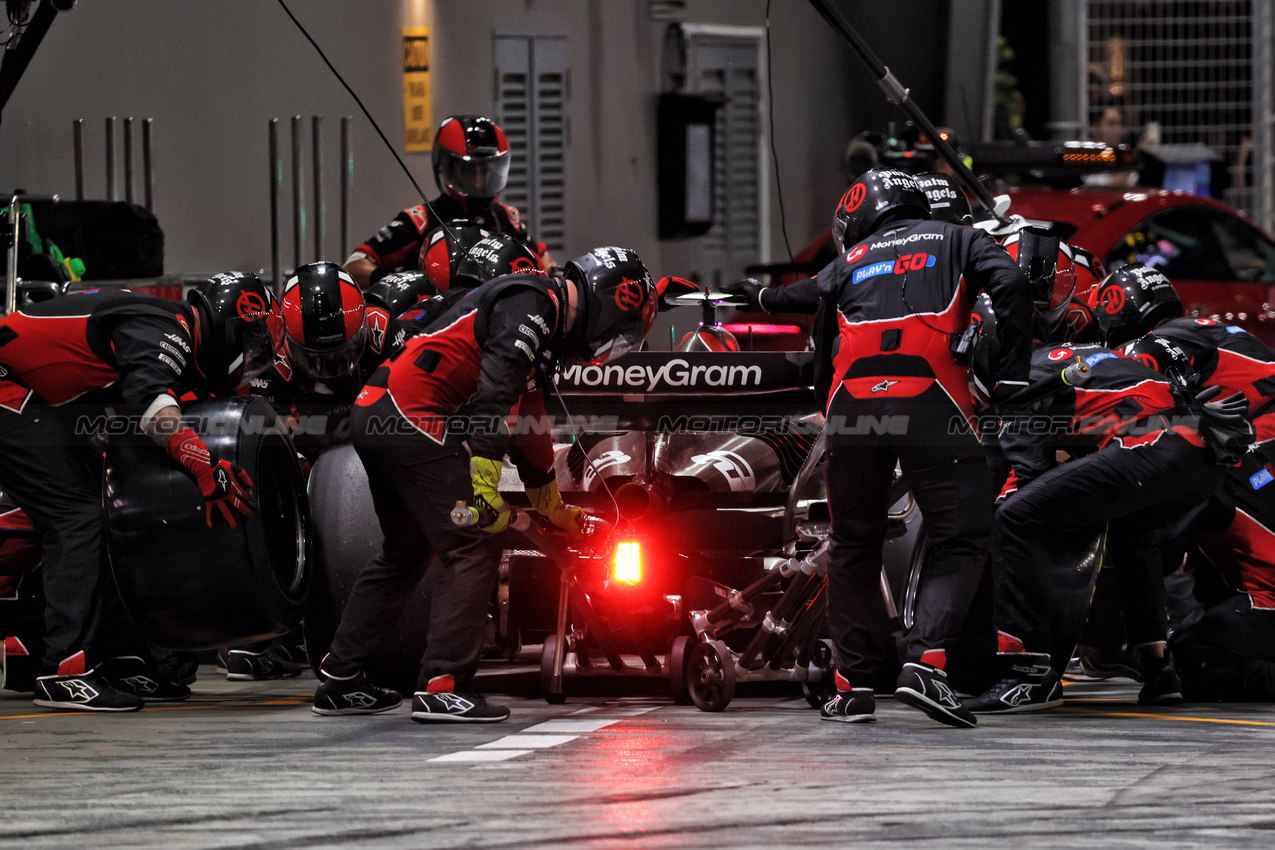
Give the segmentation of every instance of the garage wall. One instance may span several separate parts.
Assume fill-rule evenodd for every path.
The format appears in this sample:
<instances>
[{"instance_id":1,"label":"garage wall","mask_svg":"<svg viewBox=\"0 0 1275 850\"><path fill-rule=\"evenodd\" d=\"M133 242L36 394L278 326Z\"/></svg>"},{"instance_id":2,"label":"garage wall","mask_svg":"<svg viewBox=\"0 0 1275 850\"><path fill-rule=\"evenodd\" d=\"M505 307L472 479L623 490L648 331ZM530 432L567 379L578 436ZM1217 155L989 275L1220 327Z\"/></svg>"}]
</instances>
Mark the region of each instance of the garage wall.
<instances>
[{"instance_id":1,"label":"garage wall","mask_svg":"<svg viewBox=\"0 0 1275 850\"><path fill-rule=\"evenodd\" d=\"M57 20L7 108L0 131L0 186L73 195L71 121L86 118L87 195L104 196L103 116L155 118L155 210L167 235L167 271L185 273L269 266L267 120L280 116L282 148L288 150L287 116L305 114L306 184L309 180L309 114L326 115L327 235L324 259L342 259L338 245L337 123L340 115L354 115L355 184L351 210L353 242L363 239L416 199L409 184L348 96L275 3L264 0L115 0L81 3ZM492 107L491 37L495 33L565 34L569 42L572 72L569 166L569 252L616 241L636 248L656 273L688 273L695 253L689 244L656 240L655 98L659 85L663 21L652 20L649 0L434 0L432 12L434 121L451 112L485 112ZM867 74L804 1L774 0L774 119L790 240L797 251L823 226L844 187L837 166L847 138L861 128L855 115L874 122L888 113ZM291 0L293 9L397 145L402 136L399 28L421 13L420 0ZM946 19L946 5L932 0L896 0L888 16L870 2L847 0L842 5L890 64L928 105L940 102ZM686 0L683 21L761 27L765 0ZM434 191L428 155L402 155L428 193ZM285 184L281 237L285 266L291 262L290 188ZM785 255L772 182L771 260ZM302 261L314 259L308 237Z\"/></svg>"}]
</instances>

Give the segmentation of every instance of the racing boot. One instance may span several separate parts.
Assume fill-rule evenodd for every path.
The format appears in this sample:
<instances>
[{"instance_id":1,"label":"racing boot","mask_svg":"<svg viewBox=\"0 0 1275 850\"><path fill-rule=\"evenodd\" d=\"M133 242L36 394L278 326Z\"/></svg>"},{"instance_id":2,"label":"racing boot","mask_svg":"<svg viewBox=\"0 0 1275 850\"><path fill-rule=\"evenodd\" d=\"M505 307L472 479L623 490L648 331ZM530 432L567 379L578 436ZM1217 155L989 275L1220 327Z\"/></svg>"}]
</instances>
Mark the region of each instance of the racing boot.
<instances>
[{"instance_id":1,"label":"racing boot","mask_svg":"<svg viewBox=\"0 0 1275 850\"><path fill-rule=\"evenodd\" d=\"M363 671L357 668L348 669L340 662L332 662L329 655L321 664L318 677L321 682L315 693L312 708L314 715L329 716L376 714L393 710L401 705L403 699L396 692L373 685Z\"/></svg>"},{"instance_id":2,"label":"racing boot","mask_svg":"<svg viewBox=\"0 0 1275 850\"><path fill-rule=\"evenodd\" d=\"M503 721L509 717L509 709L502 705L489 705L484 698L473 689L472 675L456 674L446 674L432 677L428 682L425 690L416 692L413 697L411 717L414 721L424 723L441 722L486 723Z\"/></svg>"},{"instance_id":3,"label":"racing boot","mask_svg":"<svg viewBox=\"0 0 1275 850\"><path fill-rule=\"evenodd\" d=\"M279 648L271 646L260 652L246 649L230 649L227 653L227 680L269 680L298 677L302 671L302 666L287 659Z\"/></svg>"},{"instance_id":4,"label":"racing boot","mask_svg":"<svg viewBox=\"0 0 1275 850\"><path fill-rule=\"evenodd\" d=\"M1166 648L1163 655L1156 655L1152 645L1143 645L1141 649L1141 672L1143 684L1137 699L1138 703L1144 705L1172 705L1183 702L1182 683L1176 671L1171 657Z\"/></svg>"},{"instance_id":5,"label":"racing boot","mask_svg":"<svg viewBox=\"0 0 1275 850\"><path fill-rule=\"evenodd\" d=\"M875 699L871 688L852 688L849 681L837 670L834 674L836 694L825 703L820 711L821 719L848 723L875 722Z\"/></svg>"},{"instance_id":6,"label":"racing boot","mask_svg":"<svg viewBox=\"0 0 1275 850\"><path fill-rule=\"evenodd\" d=\"M962 705L972 713L1022 713L1040 711L1060 706L1063 702L1061 681L1050 665L1050 656L1046 653L1003 653L1009 665L1009 673L981 695L962 701Z\"/></svg>"},{"instance_id":7,"label":"racing boot","mask_svg":"<svg viewBox=\"0 0 1275 850\"><path fill-rule=\"evenodd\" d=\"M97 674L117 690L134 694L147 702L174 702L186 700L191 694L190 688L186 685L171 681L160 674L157 665L138 656L118 656L102 662L96 669Z\"/></svg>"},{"instance_id":8,"label":"racing boot","mask_svg":"<svg viewBox=\"0 0 1275 850\"><path fill-rule=\"evenodd\" d=\"M901 702L924 712L935 721L959 728L970 728L977 725L977 720L969 710L963 707L948 683L945 668L946 654L944 649L932 649L923 653L920 662L905 662L899 677L895 697Z\"/></svg>"},{"instance_id":9,"label":"racing boot","mask_svg":"<svg viewBox=\"0 0 1275 850\"><path fill-rule=\"evenodd\" d=\"M129 712L139 710L143 705L143 699L135 694L117 689L94 670L84 670L84 654L79 652L62 662L56 674L36 677L33 704L40 706L62 710L108 712Z\"/></svg>"},{"instance_id":10,"label":"racing boot","mask_svg":"<svg viewBox=\"0 0 1275 850\"><path fill-rule=\"evenodd\" d=\"M189 686L196 681L198 669L198 656L193 652L173 651L161 654L157 659L157 669L161 678L176 683Z\"/></svg>"}]
</instances>

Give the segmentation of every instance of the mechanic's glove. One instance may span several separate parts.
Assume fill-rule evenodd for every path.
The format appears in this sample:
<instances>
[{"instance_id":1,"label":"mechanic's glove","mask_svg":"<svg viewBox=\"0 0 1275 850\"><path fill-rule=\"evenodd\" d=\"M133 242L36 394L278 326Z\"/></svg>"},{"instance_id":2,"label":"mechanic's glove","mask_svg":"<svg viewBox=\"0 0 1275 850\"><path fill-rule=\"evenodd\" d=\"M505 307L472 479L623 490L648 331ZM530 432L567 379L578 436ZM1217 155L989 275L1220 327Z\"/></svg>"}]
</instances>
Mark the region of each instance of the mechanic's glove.
<instances>
[{"instance_id":1,"label":"mechanic's glove","mask_svg":"<svg viewBox=\"0 0 1275 850\"><path fill-rule=\"evenodd\" d=\"M1221 393L1221 386L1213 386L1205 389L1196 395L1196 401L1201 404L1202 419L1201 428L1204 437L1220 465L1229 466L1239 462L1255 439L1254 431L1247 418L1249 405L1245 396L1238 392L1224 399L1216 399Z\"/></svg>"},{"instance_id":2,"label":"mechanic's glove","mask_svg":"<svg viewBox=\"0 0 1275 850\"><path fill-rule=\"evenodd\" d=\"M558 482L555 477L545 486L526 489L532 508L547 519L556 527L570 534L576 538L581 538L585 535L582 526L583 509L565 504L561 496Z\"/></svg>"},{"instance_id":3,"label":"mechanic's glove","mask_svg":"<svg viewBox=\"0 0 1275 850\"><path fill-rule=\"evenodd\" d=\"M755 279L742 279L721 285L721 291L731 295L743 297L747 303L739 308L742 312L763 312L763 308L760 303L760 294L766 287Z\"/></svg>"},{"instance_id":4,"label":"mechanic's glove","mask_svg":"<svg viewBox=\"0 0 1275 850\"><path fill-rule=\"evenodd\" d=\"M167 454L189 471L195 479L205 500L206 526L213 527L213 509L218 509L232 529L238 527L231 508L250 520L254 514L251 498L252 480L245 471L226 459L212 464L208 447L189 427L182 427L166 441Z\"/></svg>"},{"instance_id":5,"label":"mechanic's glove","mask_svg":"<svg viewBox=\"0 0 1275 850\"><path fill-rule=\"evenodd\" d=\"M471 480L474 496L474 508L479 511L480 522L490 520L488 525L479 525L480 530L490 533L497 533L505 530L510 521L510 512L499 491L503 465L503 460L477 456L473 456L470 464Z\"/></svg>"}]
</instances>

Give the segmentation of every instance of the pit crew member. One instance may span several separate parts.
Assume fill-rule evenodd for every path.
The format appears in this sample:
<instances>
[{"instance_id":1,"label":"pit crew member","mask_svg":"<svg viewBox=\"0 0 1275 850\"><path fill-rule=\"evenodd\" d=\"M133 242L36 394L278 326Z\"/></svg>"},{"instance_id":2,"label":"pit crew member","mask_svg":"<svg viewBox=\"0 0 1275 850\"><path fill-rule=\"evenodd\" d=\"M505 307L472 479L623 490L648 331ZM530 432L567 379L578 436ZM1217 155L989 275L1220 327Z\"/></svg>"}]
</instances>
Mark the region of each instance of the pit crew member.
<instances>
[{"instance_id":1,"label":"pit crew member","mask_svg":"<svg viewBox=\"0 0 1275 850\"><path fill-rule=\"evenodd\" d=\"M507 420L544 415L536 410L562 358L597 364L638 346L653 322L658 300L647 270L634 251L600 247L566 265L563 280L527 273L500 277L468 293L422 333L410 337L370 379L356 401L352 440L364 465L385 540L382 549L357 578L328 655L322 662L312 711L321 715L375 713L395 708L400 697L369 682L363 671L386 625L395 621L409 593L422 577L431 554L438 555L434 568L443 571L434 586L429 629L411 716L418 722L491 722L506 719L508 708L487 704L472 684L500 554L497 533L508 525L509 514L499 492L503 456L509 452L535 509L560 529L579 534L579 510L564 506L552 470L552 446L546 430L535 427L511 436ZM448 516L459 501L478 507L482 526L456 526Z\"/></svg>"},{"instance_id":2,"label":"pit crew member","mask_svg":"<svg viewBox=\"0 0 1275 850\"><path fill-rule=\"evenodd\" d=\"M1184 528L1201 506L1200 493L1210 493L1220 482L1226 432L1242 423L1246 404L1240 396L1200 405L1184 381L1174 381L1136 360L1094 345L1048 344L1036 348L1032 358L1032 384L1049 390L1029 405L1030 416L1009 417L999 441L1012 469L998 499L993 546L993 616L1006 675L983 694L963 703L971 712L1004 713L1044 710L1062 704L1062 687L1050 663L1050 622L1046 604L1054 565L1050 552L1065 550L1067 541L1095 535L1110 527L1109 552L1134 582L1141 573L1135 566L1154 559L1156 581L1163 594L1158 545ZM1150 647L1161 646L1168 628L1162 603L1126 611L1131 640ZM1143 703L1172 699L1179 686L1169 660L1151 652L1144 655L1148 679L1139 698ZM1068 443L1096 446L1099 450L1059 466L1055 450ZM1043 417L1064 427L1036 428ZM1177 352L1181 367L1190 369L1185 356ZM1207 444L1200 431L1213 433ZM1215 397L1211 389L1200 401ZM1174 355L1166 345L1163 357Z\"/></svg>"},{"instance_id":3,"label":"pit crew member","mask_svg":"<svg viewBox=\"0 0 1275 850\"><path fill-rule=\"evenodd\" d=\"M420 204L402 211L374 236L357 247L344 263L345 268L364 290L386 273L419 267L423 252L432 244L433 232L452 220L468 220L489 234L500 233L511 235L531 247L544 268L554 268L556 264L544 244L532 241L518 209L497 200L507 183L510 161L509 143L502 129L489 118L475 115L461 115L445 118L436 132L432 155L435 180L441 194L427 204Z\"/></svg>"},{"instance_id":4,"label":"pit crew member","mask_svg":"<svg viewBox=\"0 0 1275 850\"><path fill-rule=\"evenodd\" d=\"M88 445L85 424L104 415L136 415L138 426L195 479L205 499L207 525L253 516L251 480L237 465L212 457L206 444L182 421L178 398L188 392L233 392L269 361L273 346L270 327L279 310L270 292L252 275L228 273L191 292L189 304L126 291L82 293L27 306L0 321L0 486L31 518L43 537L46 610L45 654L35 688L35 704L56 709L98 711L135 711L146 701L185 699L190 688L160 680L146 647L124 615L106 564L106 528L100 481L101 451ZM245 276L255 284L245 289L237 285Z\"/></svg>"},{"instance_id":5,"label":"pit crew member","mask_svg":"<svg viewBox=\"0 0 1275 850\"><path fill-rule=\"evenodd\" d=\"M997 393L1027 380L1032 303L1025 277L1006 252L981 230L931 220L927 196L909 174L880 169L863 174L844 195L834 216L833 233L840 256L816 275L814 286L798 284L772 294L814 306L811 296L828 300L840 327L833 362L833 384L827 404L827 482L832 522L832 549L828 566L829 621L836 652L838 694L822 708L823 719L857 722L875 719L871 682L881 653L874 636L888 631L875 608L859 603L878 592L890 488L897 461L926 520L930 554L916 607L915 625L908 635L895 697L945 724L972 727L977 720L961 706L946 681L947 646L961 628L981 574L989 542L994 485L971 421L973 413L965 367L953 351L967 325L976 291L986 290L1005 319L998 365L1004 384ZM760 293L761 306L769 308L772 292Z\"/></svg>"}]
</instances>

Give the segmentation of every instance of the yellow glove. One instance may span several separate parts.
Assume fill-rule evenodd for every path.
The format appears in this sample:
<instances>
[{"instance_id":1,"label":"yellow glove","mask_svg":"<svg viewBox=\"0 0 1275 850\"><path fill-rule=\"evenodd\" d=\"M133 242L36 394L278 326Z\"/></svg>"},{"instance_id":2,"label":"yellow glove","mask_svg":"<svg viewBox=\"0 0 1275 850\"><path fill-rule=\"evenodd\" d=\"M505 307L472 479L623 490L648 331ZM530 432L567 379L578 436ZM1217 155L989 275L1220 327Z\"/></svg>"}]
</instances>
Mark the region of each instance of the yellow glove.
<instances>
[{"instance_id":1,"label":"yellow glove","mask_svg":"<svg viewBox=\"0 0 1275 850\"><path fill-rule=\"evenodd\" d=\"M471 458L471 479L474 495L474 509L480 512L486 511L494 514L495 520L488 525L479 526L480 530L490 533L497 533L505 530L510 521L510 512L499 491L503 462L499 460L476 456Z\"/></svg>"},{"instance_id":2,"label":"yellow glove","mask_svg":"<svg viewBox=\"0 0 1275 850\"><path fill-rule=\"evenodd\" d=\"M556 527L578 538L583 537L583 529L581 523L583 512L581 508L564 504L556 477L543 487L526 489L532 508L545 517Z\"/></svg>"}]
</instances>

